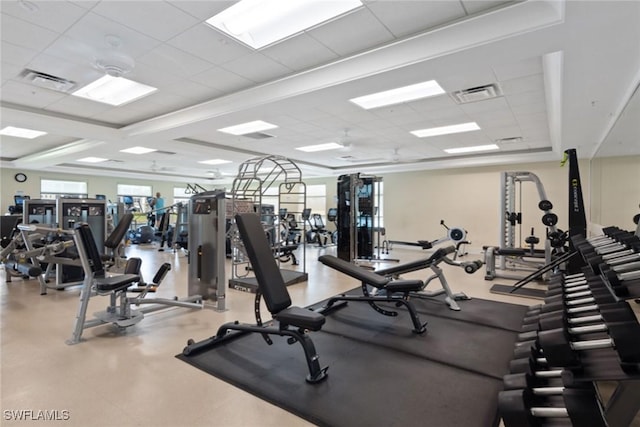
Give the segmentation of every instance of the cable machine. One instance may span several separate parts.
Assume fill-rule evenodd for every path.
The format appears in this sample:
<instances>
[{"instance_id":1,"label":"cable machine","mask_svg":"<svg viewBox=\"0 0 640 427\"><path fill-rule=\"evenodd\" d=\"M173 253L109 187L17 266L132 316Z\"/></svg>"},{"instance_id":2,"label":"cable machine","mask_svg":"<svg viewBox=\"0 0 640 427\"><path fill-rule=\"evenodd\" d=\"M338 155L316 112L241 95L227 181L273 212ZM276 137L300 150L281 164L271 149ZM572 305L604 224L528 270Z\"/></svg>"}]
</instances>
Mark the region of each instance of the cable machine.
<instances>
[{"instance_id":1,"label":"cable machine","mask_svg":"<svg viewBox=\"0 0 640 427\"><path fill-rule=\"evenodd\" d=\"M259 214L275 258L279 260L286 252L298 249L298 245L289 245L281 238L279 208L286 208L289 215L301 215L306 207L306 186L302 179L302 174L298 166L292 161L284 157L276 155L252 158L240 165L238 174L232 183L231 202L227 210L229 226L227 234L230 240L232 265L229 286L234 289L250 292L257 292L257 279L252 275L249 259L239 238L234 218L237 213L254 212ZM307 281L305 257L305 246L301 245L301 271L296 270L280 269L286 285ZM278 190L278 199L279 207L276 211L275 206L263 204L263 197L268 190L277 186ZM303 224L302 236L306 234L306 228Z\"/></svg>"},{"instance_id":2,"label":"cable machine","mask_svg":"<svg viewBox=\"0 0 640 427\"><path fill-rule=\"evenodd\" d=\"M338 178L337 187L338 206L337 211L337 254L339 258L351 262L357 260L374 260L374 242L379 241L380 223L379 211L380 199L377 189L377 183L382 182L382 177L358 174L342 175Z\"/></svg>"}]
</instances>

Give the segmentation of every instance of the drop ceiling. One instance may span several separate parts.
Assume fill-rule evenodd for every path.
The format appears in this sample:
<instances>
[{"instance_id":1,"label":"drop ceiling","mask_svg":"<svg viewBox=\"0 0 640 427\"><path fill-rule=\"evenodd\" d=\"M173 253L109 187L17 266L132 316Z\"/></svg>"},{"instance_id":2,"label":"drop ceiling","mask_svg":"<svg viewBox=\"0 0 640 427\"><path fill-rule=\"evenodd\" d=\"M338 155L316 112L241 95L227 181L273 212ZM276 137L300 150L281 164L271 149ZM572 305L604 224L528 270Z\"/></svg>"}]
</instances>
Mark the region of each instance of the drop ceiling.
<instances>
[{"instance_id":1,"label":"drop ceiling","mask_svg":"<svg viewBox=\"0 0 640 427\"><path fill-rule=\"evenodd\" d=\"M241 162L255 156L282 155L299 164L305 177L330 176L359 171L371 173L560 160L564 149L577 147L580 157L591 158L611 130L640 78L640 2L596 1L367 1L355 11L257 51L231 39L203 22L235 2L231 1L1 1L1 126L27 127L49 133L33 140L1 136L0 145L2 167L61 172L190 182L235 175ZM24 76L27 69L73 82L78 89L104 75L95 62L113 57L113 49L131 59L133 67L123 77L159 88L151 95L119 107L80 98ZM367 111L349 102L350 98L435 79L447 94ZM220 133L216 129L260 119L279 126L264 132L271 137L257 139ZM482 130L428 138L414 137L411 130L476 121ZM617 131L621 155L640 154L637 122L629 121L626 130ZM459 104L452 93L494 84L498 95ZM471 155L448 155L444 149L497 143L499 150ZM295 147L333 142L343 144L344 149L306 154ZM118 150L141 145L161 151L143 155L124 154ZM76 160L88 156L107 158L108 162L86 165ZM197 162L208 159L224 159L233 162L213 167Z\"/></svg>"}]
</instances>

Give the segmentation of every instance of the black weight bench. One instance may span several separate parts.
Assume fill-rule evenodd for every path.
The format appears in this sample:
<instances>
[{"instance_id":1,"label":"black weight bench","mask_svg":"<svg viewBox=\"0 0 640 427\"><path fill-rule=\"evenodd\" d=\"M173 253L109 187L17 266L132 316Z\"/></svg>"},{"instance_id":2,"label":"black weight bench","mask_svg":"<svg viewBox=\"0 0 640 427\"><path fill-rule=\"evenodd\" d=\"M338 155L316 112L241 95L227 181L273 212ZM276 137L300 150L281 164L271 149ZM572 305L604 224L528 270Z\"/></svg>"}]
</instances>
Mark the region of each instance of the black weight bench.
<instances>
[{"instance_id":1,"label":"black weight bench","mask_svg":"<svg viewBox=\"0 0 640 427\"><path fill-rule=\"evenodd\" d=\"M305 331L319 331L325 322L325 318L322 314L303 308L293 306L282 276L274 257L258 215L253 213L244 213L235 215L237 227L257 280L258 286L254 303L256 320L256 324L243 324L236 321L223 324L214 336L199 342L189 341L183 352L185 356L212 348L221 343L247 333L260 333L268 345L274 344L269 335L287 336L289 345L298 342L302 345L310 374L306 378L307 382L318 383L327 377L327 367L321 368L313 342ZM263 324L260 312L260 302L262 295L273 320Z\"/></svg>"},{"instance_id":2,"label":"black weight bench","mask_svg":"<svg viewBox=\"0 0 640 427\"><path fill-rule=\"evenodd\" d=\"M331 255L322 255L317 259L323 264L361 281L363 296L351 295L342 295L331 297L324 306L317 311L324 314L338 307L336 303L349 301L366 302L376 311L387 316L397 316L398 312L385 309L375 303L392 303L404 305L409 312L414 327L413 332L421 334L426 331L426 322L422 323L414 306L408 299L410 293L419 292L424 286L424 282L420 280L392 280L392 278L383 276ZM373 286L383 292L384 296L370 295L367 285Z\"/></svg>"}]
</instances>

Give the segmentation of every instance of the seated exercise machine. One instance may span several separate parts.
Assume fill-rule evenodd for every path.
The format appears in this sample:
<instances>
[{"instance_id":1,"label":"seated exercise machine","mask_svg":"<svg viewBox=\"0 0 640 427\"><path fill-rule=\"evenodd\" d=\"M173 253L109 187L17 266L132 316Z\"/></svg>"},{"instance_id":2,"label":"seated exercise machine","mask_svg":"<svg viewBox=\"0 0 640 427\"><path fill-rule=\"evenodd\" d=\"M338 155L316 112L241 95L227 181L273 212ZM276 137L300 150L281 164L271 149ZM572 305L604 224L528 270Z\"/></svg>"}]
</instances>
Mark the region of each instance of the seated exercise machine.
<instances>
[{"instance_id":1,"label":"seated exercise machine","mask_svg":"<svg viewBox=\"0 0 640 427\"><path fill-rule=\"evenodd\" d=\"M432 255L426 258L376 271L376 274L389 277L396 278L403 274L429 268L435 273L424 281L424 286L419 291L410 293L411 297L426 298L432 298L442 294L446 294L445 301L451 310L460 311L461 309L456 301L472 299L463 293L453 293L448 284L443 271L438 265L443 262L456 267L463 267L466 272L471 274L478 270L482 265L482 261L465 262L461 263L453 260L448 257L449 254L457 252L456 247L452 245L447 247L437 249ZM441 289L429 291L425 289L431 281L437 278L443 287Z\"/></svg>"},{"instance_id":2,"label":"seated exercise machine","mask_svg":"<svg viewBox=\"0 0 640 427\"><path fill-rule=\"evenodd\" d=\"M315 346L306 331L319 331L325 322L325 317L319 313L292 305L289 294L266 237L259 217L253 213L242 213L235 216L238 231L250 261L258 283L255 300L255 308L256 324L246 324L236 321L223 324L214 336L199 342L190 339L182 352L186 356L202 351L213 348L217 345L247 333L260 333L268 345L274 344L269 335L288 337L287 341L289 345L299 342L303 348L309 372L306 381L310 383L318 383L327 377L327 367L321 368ZM260 304L262 295L273 320L263 323L260 311Z\"/></svg>"},{"instance_id":3,"label":"seated exercise machine","mask_svg":"<svg viewBox=\"0 0 640 427\"><path fill-rule=\"evenodd\" d=\"M421 247L423 249L430 249L445 242L451 242L455 245L454 260L467 254L464 249L464 245L471 243L467 240L467 231L460 227L448 227L443 219L439 222L447 231L446 235L432 241L424 240L419 240L415 242L411 242L391 240L386 241L386 254L391 249L391 245L396 244Z\"/></svg>"},{"instance_id":4,"label":"seated exercise machine","mask_svg":"<svg viewBox=\"0 0 640 427\"><path fill-rule=\"evenodd\" d=\"M318 259L321 263L361 281L363 296L343 294L329 298L325 305L316 311L326 314L335 309L345 305L348 301L359 302L366 302L375 310L381 314L394 317L399 313L383 308L377 303L388 303L405 306L409 312L413 326L413 332L419 334L426 332L426 322L422 323L416 310L409 298L410 293L421 291L425 284L420 280L397 280L378 274L337 257L330 255L322 255ZM373 295L369 292L368 285L378 289L382 295Z\"/></svg>"},{"instance_id":5,"label":"seated exercise machine","mask_svg":"<svg viewBox=\"0 0 640 427\"><path fill-rule=\"evenodd\" d=\"M148 292L155 290L170 269L170 265L166 263L160 267L154 279L154 283L147 285L142 293L134 298L126 296L130 286L141 283L141 275L132 273L139 271L140 260L135 258L128 262L124 274L107 276L89 224L77 224L75 230L68 230L73 236L84 273L77 314L71 339L66 344L76 344L80 342L84 329L110 323L122 329L135 325L144 318L144 314L164 309L171 306L202 309L203 305L202 298L199 294L183 299L164 299L160 298L144 299ZM91 296L110 296L110 303L106 310L96 313L94 319L87 320L87 311ZM153 304L148 307L136 309L132 306L139 306L144 304Z\"/></svg>"}]
</instances>

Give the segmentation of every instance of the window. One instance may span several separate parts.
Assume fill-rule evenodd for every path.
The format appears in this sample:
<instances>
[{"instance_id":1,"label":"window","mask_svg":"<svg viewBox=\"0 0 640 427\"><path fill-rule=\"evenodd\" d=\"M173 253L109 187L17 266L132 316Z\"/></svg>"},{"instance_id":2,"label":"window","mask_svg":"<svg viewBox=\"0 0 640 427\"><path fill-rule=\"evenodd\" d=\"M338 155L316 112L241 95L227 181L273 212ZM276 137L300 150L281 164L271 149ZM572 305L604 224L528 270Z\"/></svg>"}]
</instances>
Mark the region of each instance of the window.
<instances>
[{"instance_id":1,"label":"window","mask_svg":"<svg viewBox=\"0 0 640 427\"><path fill-rule=\"evenodd\" d=\"M173 198L172 205L180 203L184 205L188 205L190 197L194 195L194 193L190 191L188 187L173 187Z\"/></svg>"},{"instance_id":2,"label":"window","mask_svg":"<svg viewBox=\"0 0 640 427\"><path fill-rule=\"evenodd\" d=\"M87 182L77 181L67 181L57 180L41 179L41 199L55 199L60 197L79 198L87 198L88 194L88 189Z\"/></svg>"},{"instance_id":3,"label":"window","mask_svg":"<svg viewBox=\"0 0 640 427\"><path fill-rule=\"evenodd\" d=\"M307 193L307 197L306 206L311 209L311 214L319 214L323 217L323 221L326 225L326 185L322 184L315 185L309 185L306 187Z\"/></svg>"},{"instance_id":4,"label":"window","mask_svg":"<svg viewBox=\"0 0 640 427\"><path fill-rule=\"evenodd\" d=\"M153 195L151 186L132 185L124 184L117 184L117 193L119 202L124 203L126 209L132 208L140 212L146 212L151 210L147 200L149 198Z\"/></svg>"}]
</instances>

